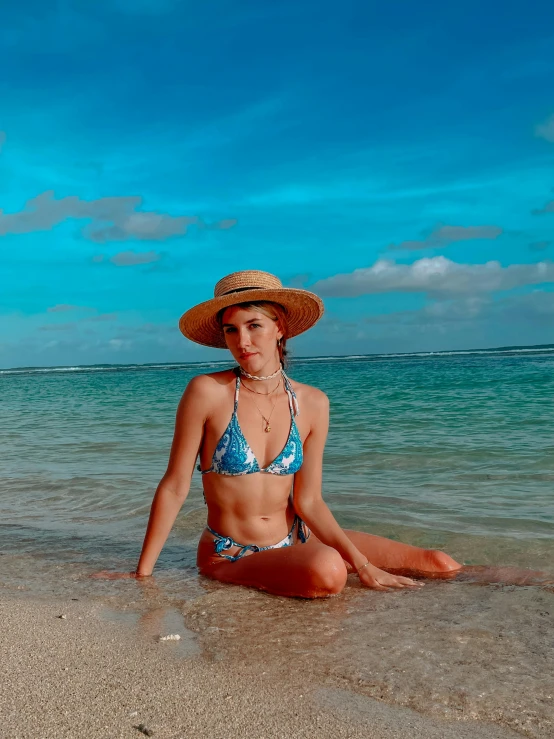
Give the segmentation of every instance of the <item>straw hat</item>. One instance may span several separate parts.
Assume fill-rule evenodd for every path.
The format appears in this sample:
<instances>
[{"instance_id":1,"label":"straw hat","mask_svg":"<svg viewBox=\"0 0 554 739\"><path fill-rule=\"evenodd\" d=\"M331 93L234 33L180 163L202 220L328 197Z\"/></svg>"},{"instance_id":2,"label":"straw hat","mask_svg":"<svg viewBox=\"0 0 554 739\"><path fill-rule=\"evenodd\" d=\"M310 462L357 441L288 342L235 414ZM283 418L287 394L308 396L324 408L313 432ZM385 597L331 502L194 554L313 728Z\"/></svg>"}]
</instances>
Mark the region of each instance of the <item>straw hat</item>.
<instances>
[{"instance_id":1,"label":"straw hat","mask_svg":"<svg viewBox=\"0 0 554 739\"><path fill-rule=\"evenodd\" d=\"M185 312L179 320L180 331L189 339L203 345L220 348L226 348L224 336L216 316L220 310L239 303L265 301L275 302L284 307L287 313L287 339L300 334L317 322L323 313L323 302L318 296L311 292L302 289L284 288L277 277L269 273L256 270L247 270L233 273L221 279L216 285L214 291L214 298L199 304Z\"/></svg>"}]
</instances>

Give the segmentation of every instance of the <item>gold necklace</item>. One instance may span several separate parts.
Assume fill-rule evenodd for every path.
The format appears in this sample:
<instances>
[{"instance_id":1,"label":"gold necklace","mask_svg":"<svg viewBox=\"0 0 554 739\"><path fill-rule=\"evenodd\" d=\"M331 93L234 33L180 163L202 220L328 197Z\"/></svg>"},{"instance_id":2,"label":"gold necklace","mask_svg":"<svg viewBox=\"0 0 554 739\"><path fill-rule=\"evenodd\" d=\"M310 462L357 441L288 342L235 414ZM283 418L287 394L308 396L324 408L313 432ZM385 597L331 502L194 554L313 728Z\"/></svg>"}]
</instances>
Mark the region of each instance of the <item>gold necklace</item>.
<instances>
[{"instance_id":1,"label":"gold necklace","mask_svg":"<svg viewBox=\"0 0 554 739\"><path fill-rule=\"evenodd\" d=\"M257 404L254 399L252 399L256 408L262 417L266 425L264 429L265 432L267 433L271 432L270 419L276 406L277 399L273 404L269 417L266 417L259 408Z\"/></svg>"}]
</instances>

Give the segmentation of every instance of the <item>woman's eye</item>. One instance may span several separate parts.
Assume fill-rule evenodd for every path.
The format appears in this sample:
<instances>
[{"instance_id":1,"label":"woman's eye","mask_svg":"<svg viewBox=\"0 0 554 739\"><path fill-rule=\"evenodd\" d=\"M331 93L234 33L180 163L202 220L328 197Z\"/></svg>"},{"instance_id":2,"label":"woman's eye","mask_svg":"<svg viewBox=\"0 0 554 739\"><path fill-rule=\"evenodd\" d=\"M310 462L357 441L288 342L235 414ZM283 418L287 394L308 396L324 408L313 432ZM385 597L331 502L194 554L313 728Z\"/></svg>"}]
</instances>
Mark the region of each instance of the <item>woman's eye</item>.
<instances>
[{"instance_id":1,"label":"woman's eye","mask_svg":"<svg viewBox=\"0 0 554 739\"><path fill-rule=\"evenodd\" d=\"M255 323L251 323L253 324L250 324L251 328L256 328L260 327L260 324Z\"/></svg>"},{"instance_id":2,"label":"woman's eye","mask_svg":"<svg viewBox=\"0 0 554 739\"><path fill-rule=\"evenodd\" d=\"M224 333L227 334L233 332L235 329L232 327L227 327L226 329L225 327Z\"/></svg>"}]
</instances>

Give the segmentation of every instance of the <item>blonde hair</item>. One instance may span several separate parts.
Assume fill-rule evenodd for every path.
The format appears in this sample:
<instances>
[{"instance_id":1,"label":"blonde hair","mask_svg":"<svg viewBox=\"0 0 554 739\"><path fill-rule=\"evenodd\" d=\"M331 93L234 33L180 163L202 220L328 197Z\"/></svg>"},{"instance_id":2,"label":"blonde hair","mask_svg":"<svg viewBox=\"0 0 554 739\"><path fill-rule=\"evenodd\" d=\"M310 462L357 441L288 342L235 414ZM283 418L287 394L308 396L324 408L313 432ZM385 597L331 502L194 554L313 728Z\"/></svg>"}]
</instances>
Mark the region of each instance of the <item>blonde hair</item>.
<instances>
[{"instance_id":1,"label":"blonde hair","mask_svg":"<svg viewBox=\"0 0 554 739\"><path fill-rule=\"evenodd\" d=\"M222 320L224 312L230 307L238 307L249 310L256 310L276 322L283 335L277 344L280 362L283 368L287 366L287 361L288 351L286 348L286 338L288 327L287 311L282 305L269 301L261 301L257 302L250 302L238 303L233 306L229 306L219 311L217 315L217 319L220 326L222 326Z\"/></svg>"}]
</instances>

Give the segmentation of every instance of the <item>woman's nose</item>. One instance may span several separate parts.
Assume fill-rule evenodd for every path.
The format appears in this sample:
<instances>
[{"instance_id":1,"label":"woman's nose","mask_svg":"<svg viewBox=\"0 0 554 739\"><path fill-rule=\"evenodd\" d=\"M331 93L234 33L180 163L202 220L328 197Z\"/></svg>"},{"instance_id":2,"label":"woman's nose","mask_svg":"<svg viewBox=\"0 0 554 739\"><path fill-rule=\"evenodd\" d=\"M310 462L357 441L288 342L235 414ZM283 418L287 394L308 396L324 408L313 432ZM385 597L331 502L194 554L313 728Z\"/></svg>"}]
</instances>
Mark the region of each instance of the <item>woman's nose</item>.
<instances>
[{"instance_id":1,"label":"woman's nose","mask_svg":"<svg viewBox=\"0 0 554 739\"><path fill-rule=\"evenodd\" d=\"M244 330L239 330L238 339L238 345L240 349L244 349L250 347L250 337L247 329L242 329Z\"/></svg>"}]
</instances>

